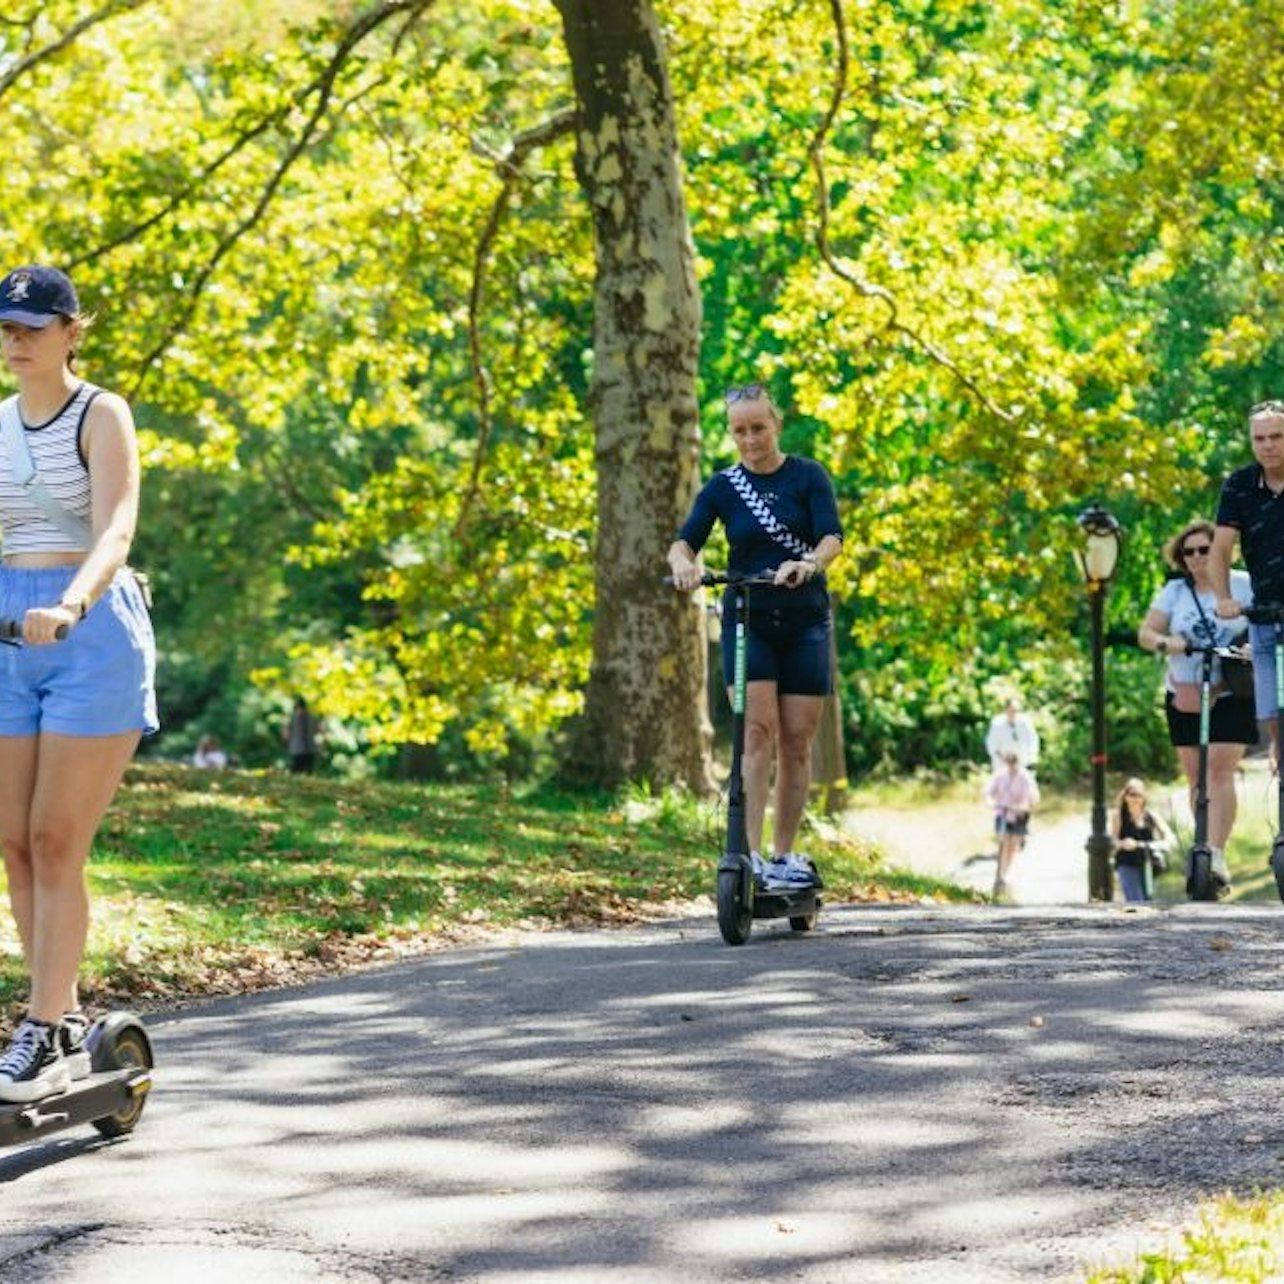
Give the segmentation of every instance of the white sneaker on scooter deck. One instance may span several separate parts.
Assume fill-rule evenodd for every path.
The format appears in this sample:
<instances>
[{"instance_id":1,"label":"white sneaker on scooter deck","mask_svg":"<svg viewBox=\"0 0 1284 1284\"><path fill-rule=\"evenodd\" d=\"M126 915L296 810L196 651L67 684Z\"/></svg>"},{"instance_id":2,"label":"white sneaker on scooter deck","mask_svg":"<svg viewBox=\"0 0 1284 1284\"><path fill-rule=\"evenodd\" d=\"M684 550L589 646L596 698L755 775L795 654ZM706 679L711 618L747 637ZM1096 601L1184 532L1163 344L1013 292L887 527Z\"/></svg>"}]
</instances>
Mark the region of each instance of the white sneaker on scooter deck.
<instances>
[{"instance_id":1,"label":"white sneaker on scooter deck","mask_svg":"<svg viewBox=\"0 0 1284 1284\"><path fill-rule=\"evenodd\" d=\"M58 1027L59 1041L63 1057L67 1064L72 1082L87 1078L92 1071L92 1058L86 1047L86 1038L91 1024L82 1011L65 1013Z\"/></svg>"},{"instance_id":2,"label":"white sneaker on scooter deck","mask_svg":"<svg viewBox=\"0 0 1284 1284\"><path fill-rule=\"evenodd\" d=\"M27 1018L19 1025L9 1049L0 1060L0 1102L28 1103L68 1091L71 1083L70 1070L62 1054L57 1026Z\"/></svg>"},{"instance_id":3,"label":"white sneaker on scooter deck","mask_svg":"<svg viewBox=\"0 0 1284 1284\"><path fill-rule=\"evenodd\" d=\"M820 889L823 884L818 872L809 858L792 851L775 857L766 867L765 888L770 891L783 891L802 890L811 888Z\"/></svg>"}]
</instances>

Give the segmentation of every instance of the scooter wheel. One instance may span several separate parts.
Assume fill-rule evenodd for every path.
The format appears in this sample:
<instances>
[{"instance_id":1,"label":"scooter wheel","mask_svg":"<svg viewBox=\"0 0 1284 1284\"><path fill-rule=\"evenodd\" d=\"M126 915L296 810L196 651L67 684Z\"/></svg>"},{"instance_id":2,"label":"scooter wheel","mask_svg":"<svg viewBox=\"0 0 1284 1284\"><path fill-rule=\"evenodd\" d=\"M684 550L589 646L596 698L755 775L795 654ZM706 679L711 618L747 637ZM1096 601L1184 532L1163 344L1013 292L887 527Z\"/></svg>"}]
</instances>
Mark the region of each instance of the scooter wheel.
<instances>
[{"instance_id":1,"label":"scooter wheel","mask_svg":"<svg viewBox=\"0 0 1284 1284\"><path fill-rule=\"evenodd\" d=\"M791 929L797 932L809 932L815 929L818 916L816 912L806 915L790 916L789 921Z\"/></svg>"},{"instance_id":2,"label":"scooter wheel","mask_svg":"<svg viewBox=\"0 0 1284 1284\"><path fill-rule=\"evenodd\" d=\"M1207 847L1197 847L1190 852L1190 872L1187 882L1188 897L1193 901L1212 901L1217 900L1212 878L1212 853Z\"/></svg>"},{"instance_id":3,"label":"scooter wheel","mask_svg":"<svg viewBox=\"0 0 1284 1284\"><path fill-rule=\"evenodd\" d=\"M151 1069L155 1063L150 1042L141 1026L129 1021L104 1030L94 1050L94 1071L140 1069ZM146 1100L146 1093L140 1093L126 1106L112 1114L93 1121L93 1126L102 1135L113 1138L126 1135L135 1128L141 1116Z\"/></svg>"},{"instance_id":4,"label":"scooter wheel","mask_svg":"<svg viewBox=\"0 0 1284 1284\"><path fill-rule=\"evenodd\" d=\"M752 928L753 914L752 902L746 903L743 892L744 880L739 870L720 869L717 878L717 912L719 928L725 942L730 945L742 945L748 940Z\"/></svg>"},{"instance_id":5,"label":"scooter wheel","mask_svg":"<svg viewBox=\"0 0 1284 1284\"><path fill-rule=\"evenodd\" d=\"M1270 864L1281 899L1284 902L1284 837L1277 839L1273 848Z\"/></svg>"}]
</instances>

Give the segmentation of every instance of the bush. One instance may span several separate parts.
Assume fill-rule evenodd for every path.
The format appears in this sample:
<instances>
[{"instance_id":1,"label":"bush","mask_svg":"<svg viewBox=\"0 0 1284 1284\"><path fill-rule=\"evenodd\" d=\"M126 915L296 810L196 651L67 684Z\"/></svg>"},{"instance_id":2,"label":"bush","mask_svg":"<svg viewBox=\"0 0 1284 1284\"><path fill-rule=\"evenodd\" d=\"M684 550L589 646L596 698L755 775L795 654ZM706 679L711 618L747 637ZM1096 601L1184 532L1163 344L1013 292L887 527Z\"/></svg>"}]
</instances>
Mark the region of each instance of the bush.
<instances>
[{"instance_id":1,"label":"bush","mask_svg":"<svg viewBox=\"0 0 1284 1284\"><path fill-rule=\"evenodd\" d=\"M849 658L842 680L848 767L854 777L931 773L949 776L963 774L986 762L984 739L990 720L1015 693L1038 729L1042 743L1039 777L1051 784L1069 785L1091 776L1092 729L1089 657L1046 649L1033 652L1012 665L1002 665L990 656L977 656L954 672L924 671L902 658L858 668L858 656ZM1112 772L1159 776L1171 774L1174 764L1162 711L1161 674L1153 659L1131 647L1110 647L1106 660L1106 744Z\"/></svg>"}]
</instances>

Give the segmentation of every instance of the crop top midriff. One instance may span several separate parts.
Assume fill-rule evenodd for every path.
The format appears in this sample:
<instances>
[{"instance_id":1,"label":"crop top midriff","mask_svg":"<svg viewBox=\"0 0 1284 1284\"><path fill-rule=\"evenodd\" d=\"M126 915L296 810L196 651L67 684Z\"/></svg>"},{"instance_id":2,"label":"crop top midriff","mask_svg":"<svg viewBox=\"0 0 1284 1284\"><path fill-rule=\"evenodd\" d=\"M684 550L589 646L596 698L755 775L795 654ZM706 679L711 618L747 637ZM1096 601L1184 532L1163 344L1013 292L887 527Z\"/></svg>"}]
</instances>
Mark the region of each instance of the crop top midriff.
<instances>
[{"instance_id":1,"label":"crop top midriff","mask_svg":"<svg viewBox=\"0 0 1284 1284\"><path fill-rule=\"evenodd\" d=\"M91 480L81 445L81 436L88 407L101 390L83 381L55 416L41 425L24 425L26 440L35 469L50 494L71 513L91 522ZM0 553L6 556L32 552L86 552L90 550L54 525L18 486L9 452L0 443Z\"/></svg>"}]
</instances>

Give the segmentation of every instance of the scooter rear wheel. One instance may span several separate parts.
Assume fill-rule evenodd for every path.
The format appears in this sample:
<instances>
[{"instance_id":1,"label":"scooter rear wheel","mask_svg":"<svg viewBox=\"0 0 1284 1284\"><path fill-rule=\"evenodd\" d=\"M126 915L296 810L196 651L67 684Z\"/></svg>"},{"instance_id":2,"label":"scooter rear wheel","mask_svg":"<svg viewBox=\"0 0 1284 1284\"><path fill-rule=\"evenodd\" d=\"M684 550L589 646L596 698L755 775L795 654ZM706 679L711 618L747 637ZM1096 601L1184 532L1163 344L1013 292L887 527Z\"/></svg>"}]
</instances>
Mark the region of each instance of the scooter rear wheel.
<instances>
[{"instance_id":1,"label":"scooter rear wheel","mask_svg":"<svg viewBox=\"0 0 1284 1284\"><path fill-rule=\"evenodd\" d=\"M1190 854L1190 872L1187 884L1188 897L1194 901L1216 901L1216 893L1213 886L1212 869L1212 852L1206 847L1194 847Z\"/></svg>"},{"instance_id":2,"label":"scooter rear wheel","mask_svg":"<svg viewBox=\"0 0 1284 1284\"><path fill-rule=\"evenodd\" d=\"M752 900L747 903L744 894L744 879L740 871L735 869L720 869L717 878L717 913L719 929L725 942L730 945L741 945L747 941L752 930L753 914Z\"/></svg>"}]
</instances>

